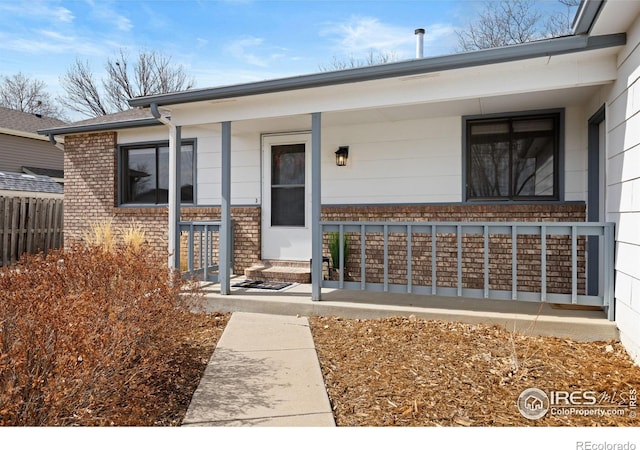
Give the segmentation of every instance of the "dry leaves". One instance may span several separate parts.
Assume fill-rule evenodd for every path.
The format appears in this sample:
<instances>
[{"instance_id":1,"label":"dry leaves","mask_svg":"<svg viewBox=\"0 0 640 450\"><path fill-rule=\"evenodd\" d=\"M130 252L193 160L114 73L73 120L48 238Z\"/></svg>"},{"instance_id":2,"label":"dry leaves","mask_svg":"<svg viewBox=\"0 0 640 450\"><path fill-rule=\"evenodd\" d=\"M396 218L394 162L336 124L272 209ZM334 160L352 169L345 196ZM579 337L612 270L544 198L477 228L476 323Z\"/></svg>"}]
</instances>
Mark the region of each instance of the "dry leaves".
<instances>
[{"instance_id":1,"label":"dry leaves","mask_svg":"<svg viewBox=\"0 0 640 450\"><path fill-rule=\"evenodd\" d=\"M627 414L623 417L608 417L547 414L543 419L530 420L522 416L517 407L517 398L524 389L536 387L545 391L558 390L590 390L598 392L629 392L630 387L640 391L640 368L634 365L619 342L602 342L582 343L564 339L526 336L512 333L501 327L419 320L414 317L365 320L318 317L309 320L337 424L341 426L587 426L638 425L639 421Z\"/></svg>"}]
</instances>

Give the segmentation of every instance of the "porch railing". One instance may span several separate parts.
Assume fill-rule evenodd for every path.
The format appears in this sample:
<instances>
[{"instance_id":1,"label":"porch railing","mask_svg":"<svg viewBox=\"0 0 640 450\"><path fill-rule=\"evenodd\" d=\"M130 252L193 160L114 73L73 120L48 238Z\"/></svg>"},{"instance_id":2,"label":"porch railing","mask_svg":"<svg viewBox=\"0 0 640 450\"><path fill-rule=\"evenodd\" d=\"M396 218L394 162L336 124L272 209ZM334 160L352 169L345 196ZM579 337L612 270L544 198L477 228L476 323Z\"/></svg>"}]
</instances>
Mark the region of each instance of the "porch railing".
<instances>
[{"instance_id":1,"label":"porch railing","mask_svg":"<svg viewBox=\"0 0 640 450\"><path fill-rule=\"evenodd\" d=\"M614 298L614 223L564 222L321 222L325 255L328 249L329 233L339 240L339 257L332 277L321 281L321 287L356 290L409 293L448 296L599 306L607 311L609 319L613 320ZM593 263L596 257L601 277L597 280L588 280L586 266ZM598 254L587 254L587 242L595 239L600 242ZM597 295L587 295L595 285ZM345 256L345 239L349 255Z\"/></svg>"},{"instance_id":2,"label":"porch railing","mask_svg":"<svg viewBox=\"0 0 640 450\"><path fill-rule=\"evenodd\" d=\"M183 221L179 223L180 238L178 243L177 260L182 273L195 277L204 281L219 282L219 243L221 222L213 221ZM233 242L230 254L233 255ZM233 260L228 263L233 267Z\"/></svg>"}]
</instances>

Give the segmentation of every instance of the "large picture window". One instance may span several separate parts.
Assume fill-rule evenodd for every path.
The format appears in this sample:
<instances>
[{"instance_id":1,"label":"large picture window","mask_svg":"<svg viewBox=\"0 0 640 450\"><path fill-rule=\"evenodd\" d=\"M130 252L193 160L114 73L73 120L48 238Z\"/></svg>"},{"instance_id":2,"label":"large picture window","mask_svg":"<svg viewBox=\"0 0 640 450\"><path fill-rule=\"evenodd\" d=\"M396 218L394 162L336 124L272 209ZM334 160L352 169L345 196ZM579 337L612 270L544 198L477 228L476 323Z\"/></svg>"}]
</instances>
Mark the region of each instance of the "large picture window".
<instances>
[{"instance_id":1,"label":"large picture window","mask_svg":"<svg viewBox=\"0 0 640 450\"><path fill-rule=\"evenodd\" d=\"M466 200L559 200L559 169L560 113L536 115L472 120L466 122L467 143L466 152Z\"/></svg>"},{"instance_id":2,"label":"large picture window","mask_svg":"<svg viewBox=\"0 0 640 450\"><path fill-rule=\"evenodd\" d=\"M168 204L169 176L169 148L167 142L161 143L121 147L121 187L120 200L121 204ZM185 203L193 203L194 193L194 149L195 143L191 141L185 142L183 141L180 154L181 177L180 181L181 201Z\"/></svg>"}]
</instances>

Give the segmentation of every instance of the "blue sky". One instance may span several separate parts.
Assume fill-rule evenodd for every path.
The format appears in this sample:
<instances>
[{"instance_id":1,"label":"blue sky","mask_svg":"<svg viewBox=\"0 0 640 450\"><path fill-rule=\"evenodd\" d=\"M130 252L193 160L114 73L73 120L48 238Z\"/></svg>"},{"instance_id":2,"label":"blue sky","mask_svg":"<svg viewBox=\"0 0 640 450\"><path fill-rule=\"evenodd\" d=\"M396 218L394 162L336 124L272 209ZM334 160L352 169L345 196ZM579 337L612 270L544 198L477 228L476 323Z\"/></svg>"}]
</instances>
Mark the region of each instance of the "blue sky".
<instances>
[{"instance_id":1,"label":"blue sky","mask_svg":"<svg viewBox=\"0 0 640 450\"><path fill-rule=\"evenodd\" d=\"M59 78L76 59L89 62L98 77L102 74L105 61L123 49L132 56L143 50L157 50L169 56L195 78L197 87L225 85L315 72L335 59L363 58L369 52L392 52L401 60L415 55L414 28L425 28L425 56L453 53L457 45L456 28L464 26L476 16L483 3L479 0L347 1L273 0L76 0L72 1L0 0L0 75L12 75L19 72L45 82L54 96L60 93ZM549 11L559 7L557 0L538 0L542 8Z\"/></svg>"}]
</instances>

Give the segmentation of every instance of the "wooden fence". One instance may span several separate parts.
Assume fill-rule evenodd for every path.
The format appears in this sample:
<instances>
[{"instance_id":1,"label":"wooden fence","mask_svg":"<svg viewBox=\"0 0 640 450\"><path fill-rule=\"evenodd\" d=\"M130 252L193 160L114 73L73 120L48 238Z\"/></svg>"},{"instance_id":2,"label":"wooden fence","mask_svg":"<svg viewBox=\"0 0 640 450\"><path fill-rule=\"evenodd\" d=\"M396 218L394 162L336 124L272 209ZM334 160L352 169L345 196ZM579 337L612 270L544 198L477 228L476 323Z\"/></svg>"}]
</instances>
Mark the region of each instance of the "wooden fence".
<instances>
[{"instance_id":1,"label":"wooden fence","mask_svg":"<svg viewBox=\"0 0 640 450\"><path fill-rule=\"evenodd\" d=\"M46 252L50 249L58 248L63 246L63 199L17 197L0 197L0 265L7 266L16 262L23 253L37 253L41 251Z\"/></svg>"}]
</instances>

